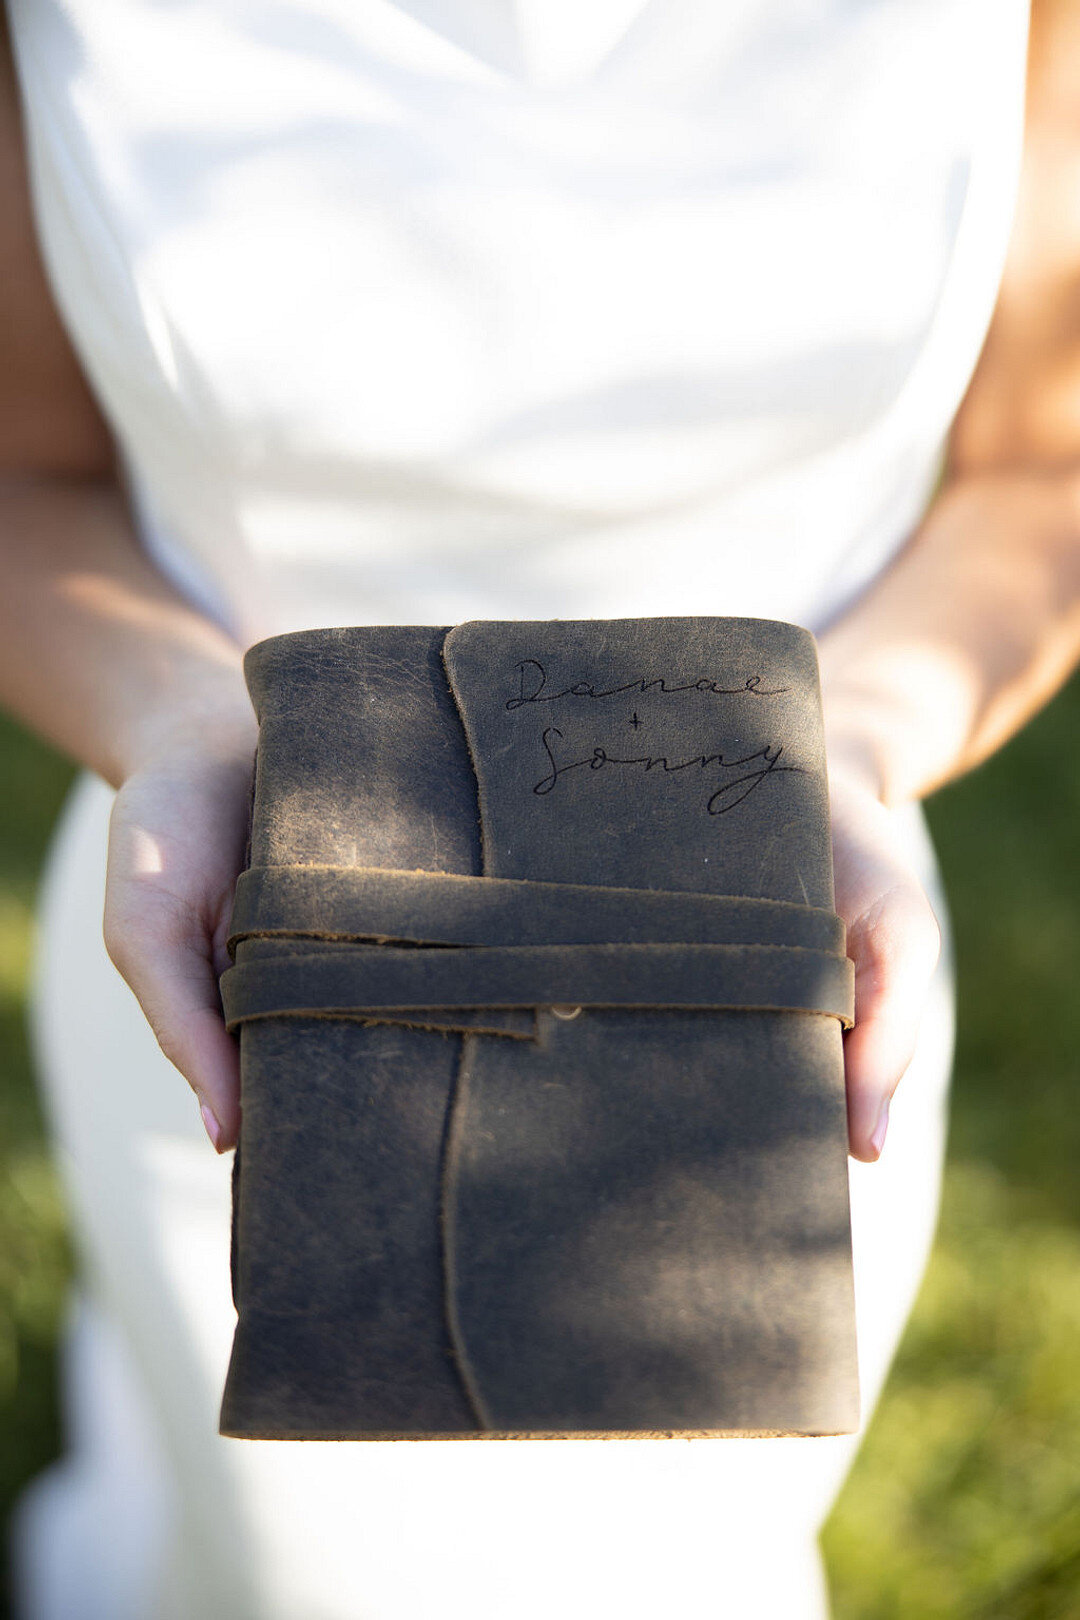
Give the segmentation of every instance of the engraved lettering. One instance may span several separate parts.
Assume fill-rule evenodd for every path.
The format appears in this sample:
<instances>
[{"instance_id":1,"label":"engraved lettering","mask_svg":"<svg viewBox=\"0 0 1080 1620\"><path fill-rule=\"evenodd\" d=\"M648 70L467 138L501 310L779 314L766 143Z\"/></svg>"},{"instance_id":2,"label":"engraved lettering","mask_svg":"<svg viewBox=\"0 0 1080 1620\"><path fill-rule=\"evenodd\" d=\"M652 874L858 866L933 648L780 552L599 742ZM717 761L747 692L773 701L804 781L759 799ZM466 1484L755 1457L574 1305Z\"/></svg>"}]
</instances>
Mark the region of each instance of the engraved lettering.
<instances>
[{"instance_id":1,"label":"engraved lettering","mask_svg":"<svg viewBox=\"0 0 1080 1620\"><path fill-rule=\"evenodd\" d=\"M554 702L567 697L601 700L631 692L642 694L654 693L666 695L688 692L698 692L721 696L743 696L770 697L787 693L789 688L767 688L762 685L763 676L759 673L749 676L740 686L728 687L705 676L672 683L669 677L644 675L612 687L598 689L593 683L582 680L554 692L547 692L547 673L540 660L527 658L515 666L519 679L519 693L505 701L505 709L510 713L530 704Z\"/></svg>"},{"instance_id":2,"label":"engraved lettering","mask_svg":"<svg viewBox=\"0 0 1080 1620\"><path fill-rule=\"evenodd\" d=\"M594 772L613 767L640 767L645 773L658 769L665 774L679 773L695 767L704 770L713 767L719 771L728 771L748 766L756 767L721 785L709 797L705 808L710 815L723 815L743 802L773 773L805 773L801 767L780 765L784 746L771 743L747 755L728 758L722 752L695 755L685 759L672 761L667 756L646 754L629 757L612 755L603 746L595 746L590 753L580 758L562 761L557 757L553 739L563 740L563 732L558 727L546 727L540 738L551 768L534 785L532 791L536 796L545 796L553 790L559 780L571 771L585 767Z\"/></svg>"}]
</instances>

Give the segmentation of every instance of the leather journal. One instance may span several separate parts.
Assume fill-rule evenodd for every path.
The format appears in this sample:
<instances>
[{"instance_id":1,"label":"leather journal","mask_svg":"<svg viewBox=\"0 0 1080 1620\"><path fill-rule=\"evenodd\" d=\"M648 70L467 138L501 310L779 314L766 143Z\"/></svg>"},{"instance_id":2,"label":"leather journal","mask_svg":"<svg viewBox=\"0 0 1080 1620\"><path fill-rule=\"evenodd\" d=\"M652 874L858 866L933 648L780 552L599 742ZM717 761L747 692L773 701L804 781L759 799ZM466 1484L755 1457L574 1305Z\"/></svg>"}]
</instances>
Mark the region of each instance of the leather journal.
<instances>
[{"instance_id":1,"label":"leather journal","mask_svg":"<svg viewBox=\"0 0 1080 1620\"><path fill-rule=\"evenodd\" d=\"M857 1429L858 1405L842 1034L852 1017L852 971L835 907L816 648L808 631L771 620L695 617L346 628L278 635L249 649L244 670L260 725L248 863L237 884L222 997L227 1024L241 1039L242 1125L233 1174L232 1284L238 1319L219 1420L222 1435L286 1439L833 1434Z\"/></svg>"}]
</instances>

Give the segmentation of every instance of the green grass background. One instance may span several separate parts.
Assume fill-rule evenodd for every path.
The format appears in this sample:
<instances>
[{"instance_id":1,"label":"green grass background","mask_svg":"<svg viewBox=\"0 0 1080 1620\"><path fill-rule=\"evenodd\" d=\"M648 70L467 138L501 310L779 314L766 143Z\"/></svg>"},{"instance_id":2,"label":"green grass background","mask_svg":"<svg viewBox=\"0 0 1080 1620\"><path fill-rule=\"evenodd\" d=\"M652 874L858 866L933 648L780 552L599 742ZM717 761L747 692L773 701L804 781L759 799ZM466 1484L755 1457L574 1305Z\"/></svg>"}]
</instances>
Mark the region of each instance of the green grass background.
<instances>
[{"instance_id":1,"label":"green grass background","mask_svg":"<svg viewBox=\"0 0 1080 1620\"><path fill-rule=\"evenodd\" d=\"M935 797L928 807L949 890L959 963L960 1025L947 1172L937 1241L921 1293L867 1440L824 1534L836 1620L1080 1620L1080 1157L1080 680L1075 680L1037 720L981 770ZM0 1511L5 1515L21 1485L59 1451L55 1343L70 1258L63 1208L36 1101L23 1018L36 884L51 824L70 779L70 768L12 724L0 722L0 1360Z\"/></svg>"}]
</instances>

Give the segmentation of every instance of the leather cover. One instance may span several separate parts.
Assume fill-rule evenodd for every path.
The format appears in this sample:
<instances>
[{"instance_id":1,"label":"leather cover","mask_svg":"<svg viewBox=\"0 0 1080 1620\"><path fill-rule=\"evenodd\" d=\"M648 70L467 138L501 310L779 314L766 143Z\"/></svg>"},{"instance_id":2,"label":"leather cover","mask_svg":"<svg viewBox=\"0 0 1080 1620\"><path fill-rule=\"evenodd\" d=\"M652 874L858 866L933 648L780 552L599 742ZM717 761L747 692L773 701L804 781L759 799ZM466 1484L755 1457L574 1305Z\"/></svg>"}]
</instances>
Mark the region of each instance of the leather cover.
<instances>
[{"instance_id":1,"label":"leather cover","mask_svg":"<svg viewBox=\"0 0 1080 1620\"><path fill-rule=\"evenodd\" d=\"M239 1317L221 1410L222 1435L292 1439L851 1433L859 1424L841 1028L851 1019L851 969L834 903L816 652L809 632L781 622L706 617L319 630L275 637L249 650L245 670L260 726L248 869L238 883L222 1005L242 1044L242 1126L233 1179L233 1293Z\"/></svg>"}]
</instances>

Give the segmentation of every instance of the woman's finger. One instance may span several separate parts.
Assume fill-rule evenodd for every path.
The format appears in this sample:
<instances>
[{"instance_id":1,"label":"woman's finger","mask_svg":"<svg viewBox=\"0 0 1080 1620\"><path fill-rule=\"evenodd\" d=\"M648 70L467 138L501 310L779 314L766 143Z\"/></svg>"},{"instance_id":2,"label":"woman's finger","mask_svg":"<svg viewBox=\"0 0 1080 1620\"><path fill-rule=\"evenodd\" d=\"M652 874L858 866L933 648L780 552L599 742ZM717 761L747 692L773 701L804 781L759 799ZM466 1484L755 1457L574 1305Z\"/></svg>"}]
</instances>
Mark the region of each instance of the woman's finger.
<instances>
[{"instance_id":1,"label":"woman's finger","mask_svg":"<svg viewBox=\"0 0 1080 1620\"><path fill-rule=\"evenodd\" d=\"M236 1144L239 1127L239 1064L236 1044L225 1028L219 999L217 971L211 957L213 948L198 920L179 905L164 898L134 916L118 903L106 906L105 941L109 955L136 996L166 1057L173 1063L196 1092L207 1133L219 1153Z\"/></svg>"},{"instance_id":2,"label":"woman's finger","mask_svg":"<svg viewBox=\"0 0 1080 1620\"><path fill-rule=\"evenodd\" d=\"M855 1026L844 1039L850 1152L858 1159L872 1162L880 1156L887 1128L889 1102L913 1055L932 977L940 954L941 931L926 896L914 881L901 881L883 893L861 914L848 924L848 949L855 966Z\"/></svg>"}]
</instances>

